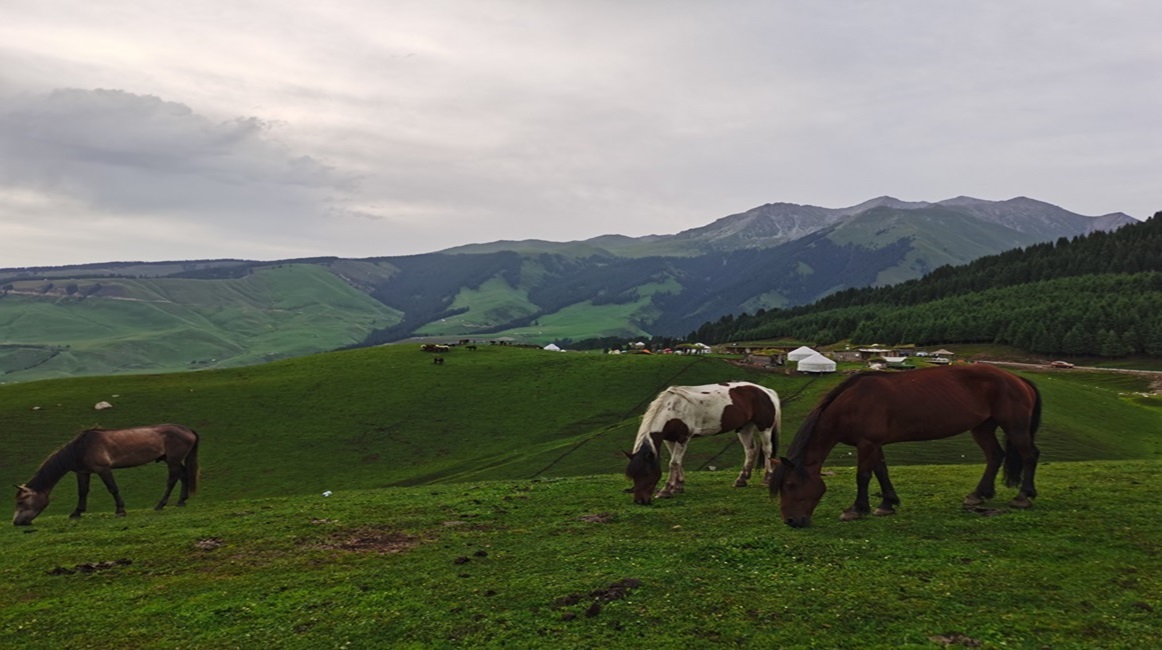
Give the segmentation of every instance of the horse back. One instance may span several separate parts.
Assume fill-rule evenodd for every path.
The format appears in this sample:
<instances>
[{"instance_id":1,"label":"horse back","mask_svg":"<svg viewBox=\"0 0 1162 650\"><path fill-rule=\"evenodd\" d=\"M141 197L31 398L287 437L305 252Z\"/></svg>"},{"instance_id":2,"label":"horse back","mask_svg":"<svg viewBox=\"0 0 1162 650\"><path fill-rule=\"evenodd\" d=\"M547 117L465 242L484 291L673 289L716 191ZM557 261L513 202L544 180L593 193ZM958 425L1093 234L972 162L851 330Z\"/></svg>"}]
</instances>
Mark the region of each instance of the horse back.
<instances>
[{"instance_id":1,"label":"horse back","mask_svg":"<svg viewBox=\"0 0 1162 650\"><path fill-rule=\"evenodd\" d=\"M869 438L881 444L914 440L929 440L954 436L990 422L1007 430L1030 427L1038 399L1035 388L1021 378L992 366L975 364L919 370L902 373L867 373L836 397L821 415L819 426L831 431L840 441L855 444L862 438Z\"/></svg>"},{"instance_id":2,"label":"horse back","mask_svg":"<svg viewBox=\"0 0 1162 650\"><path fill-rule=\"evenodd\" d=\"M101 429L88 432L93 436L84 455L88 465L93 469L107 468L114 469L132 467L164 459L182 461L197 444L197 434L190 429L181 425L163 424L158 425L120 429Z\"/></svg>"}]
</instances>

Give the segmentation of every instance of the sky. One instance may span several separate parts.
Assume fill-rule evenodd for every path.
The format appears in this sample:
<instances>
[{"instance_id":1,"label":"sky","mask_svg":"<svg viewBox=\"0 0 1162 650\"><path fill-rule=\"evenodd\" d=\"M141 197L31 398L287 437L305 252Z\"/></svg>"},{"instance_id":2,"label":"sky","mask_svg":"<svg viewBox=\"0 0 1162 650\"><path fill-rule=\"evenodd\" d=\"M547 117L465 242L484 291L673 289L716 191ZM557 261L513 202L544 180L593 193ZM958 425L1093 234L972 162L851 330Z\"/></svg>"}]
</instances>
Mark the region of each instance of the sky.
<instances>
[{"instance_id":1,"label":"sky","mask_svg":"<svg viewBox=\"0 0 1162 650\"><path fill-rule=\"evenodd\" d=\"M469 243L522 239L581 240L605 234L640 235L677 233L766 203L785 202L840 208L885 195L911 201L936 201L963 195L990 200L1027 196L1091 217L1120 211L1144 220L1162 207L1162 1L838 0L827 1L555 0L197 0L0 0L0 267L223 258L267 260L315 256L366 257L424 253Z\"/></svg>"}]
</instances>

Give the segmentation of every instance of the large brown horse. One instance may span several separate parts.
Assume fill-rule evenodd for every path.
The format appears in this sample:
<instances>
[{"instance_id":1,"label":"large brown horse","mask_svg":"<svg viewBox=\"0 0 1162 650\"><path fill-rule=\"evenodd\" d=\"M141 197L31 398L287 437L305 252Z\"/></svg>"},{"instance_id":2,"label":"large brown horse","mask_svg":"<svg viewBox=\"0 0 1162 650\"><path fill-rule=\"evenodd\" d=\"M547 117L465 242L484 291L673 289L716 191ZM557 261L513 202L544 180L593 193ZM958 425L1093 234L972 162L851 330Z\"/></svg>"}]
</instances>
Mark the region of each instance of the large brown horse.
<instances>
[{"instance_id":1,"label":"large brown horse","mask_svg":"<svg viewBox=\"0 0 1162 650\"><path fill-rule=\"evenodd\" d=\"M115 430L105 429L86 430L64 445L45 460L35 474L26 484L17 486L16 507L13 525L27 525L47 507L52 489L69 472L76 472L78 484L78 503L70 517L79 518L86 509L91 475L95 473L100 477L115 500L117 516L125 516L125 506L111 470L142 465L151 462L165 462L168 466L168 478L165 493L155 509L160 510L167 504L172 491L178 481L182 484L178 506L184 506L188 497L196 491L198 476L198 434L184 425L160 424L151 426Z\"/></svg>"},{"instance_id":2,"label":"large brown horse","mask_svg":"<svg viewBox=\"0 0 1162 650\"><path fill-rule=\"evenodd\" d=\"M1027 509L1036 495L1034 475L1039 454L1033 438L1040 424L1042 403L1039 392L1032 382L984 363L896 372L865 372L850 377L826 395L805 420L776 469L769 486L772 496L780 495L782 520L792 527L806 526L826 489L820 470L829 453L839 442L857 447L858 454L856 502L840 516L843 521L858 518L870 513L868 486L873 473L881 488L882 501L875 514L892 514L900 501L889 479L882 446L889 443L941 439L969 431L986 456L986 468L977 488L964 499L965 506L975 506L994 496L996 475L1003 464L1006 486L1021 486L1010 506ZM1006 444L1003 450L995 434L998 427L1005 432Z\"/></svg>"}]
</instances>

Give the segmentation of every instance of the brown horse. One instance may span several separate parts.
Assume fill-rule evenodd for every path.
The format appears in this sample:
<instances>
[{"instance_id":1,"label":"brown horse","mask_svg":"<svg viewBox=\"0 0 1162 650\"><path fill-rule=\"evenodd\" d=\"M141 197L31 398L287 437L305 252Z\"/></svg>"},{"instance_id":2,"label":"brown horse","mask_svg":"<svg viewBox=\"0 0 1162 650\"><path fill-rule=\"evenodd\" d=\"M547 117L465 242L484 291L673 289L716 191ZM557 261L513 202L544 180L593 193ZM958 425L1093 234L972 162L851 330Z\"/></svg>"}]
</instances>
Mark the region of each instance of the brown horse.
<instances>
[{"instance_id":1,"label":"brown horse","mask_svg":"<svg viewBox=\"0 0 1162 650\"><path fill-rule=\"evenodd\" d=\"M964 499L964 506L975 506L994 496L996 475L1003 464L1006 486L1021 486L1010 506L1027 509L1036 495L1034 477L1039 451L1033 441L1041 419L1042 398L1033 383L992 366L976 364L922 369L903 373L865 372L850 377L826 395L805 420L774 473L769 488L772 496L781 495L781 515L788 526L806 527L826 489L820 470L830 451L840 442L858 448L857 495L855 503L840 516L843 521L858 518L870 513L868 486L873 472L881 488L882 501L875 515L893 514L900 501L890 481L882 448L887 443L941 439L969 431L986 456L986 468L977 488ZM1006 444L1003 450L995 434L998 426L1005 432Z\"/></svg>"},{"instance_id":2,"label":"brown horse","mask_svg":"<svg viewBox=\"0 0 1162 650\"><path fill-rule=\"evenodd\" d=\"M16 507L13 525L27 525L47 507L52 489L69 472L76 472L78 484L78 504L70 517L79 518L86 509L91 475L97 473L115 500L117 516L125 516L125 507L111 470L142 465L154 461L167 463L169 472L165 493L155 509L160 511L167 504L172 491L178 480L182 485L178 506L184 506L188 497L196 491L198 476L198 434L185 426L172 423L118 430L96 429L86 430L64 445L45 460L35 474L26 484L17 486Z\"/></svg>"}]
</instances>

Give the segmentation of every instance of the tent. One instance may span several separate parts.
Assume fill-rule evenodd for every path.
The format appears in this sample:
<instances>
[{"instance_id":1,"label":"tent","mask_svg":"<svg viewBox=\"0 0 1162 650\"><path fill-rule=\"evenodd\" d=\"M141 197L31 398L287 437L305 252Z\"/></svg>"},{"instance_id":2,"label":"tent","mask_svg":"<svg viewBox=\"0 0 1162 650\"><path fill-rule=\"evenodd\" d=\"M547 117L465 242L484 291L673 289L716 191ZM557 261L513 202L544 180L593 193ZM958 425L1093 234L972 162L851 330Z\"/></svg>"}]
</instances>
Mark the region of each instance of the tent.
<instances>
[{"instance_id":1,"label":"tent","mask_svg":"<svg viewBox=\"0 0 1162 650\"><path fill-rule=\"evenodd\" d=\"M799 361L819 354L818 352L806 346L802 346L788 353L786 358L790 361Z\"/></svg>"},{"instance_id":2,"label":"tent","mask_svg":"<svg viewBox=\"0 0 1162 650\"><path fill-rule=\"evenodd\" d=\"M797 366L798 371L803 372L823 373L836 371L836 363L832 360L817 353L812 356L799 360Z\"/></svg>"},{"instance_id":3,"label":"tent","mask_svg":"<svg viewBox=\"0 0 1162 650\"><path fill-rule=\"evenodd\" d=\"M543 349L551 351L561 351L561 348L556 345L557 344L551 343L547 345L543 347Z\"/></svg>"}]
</instances>

